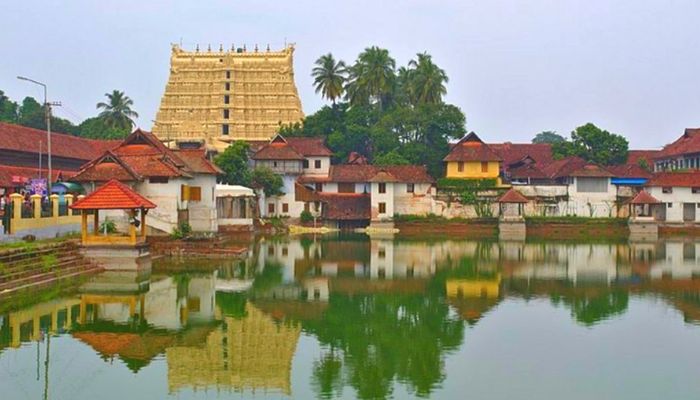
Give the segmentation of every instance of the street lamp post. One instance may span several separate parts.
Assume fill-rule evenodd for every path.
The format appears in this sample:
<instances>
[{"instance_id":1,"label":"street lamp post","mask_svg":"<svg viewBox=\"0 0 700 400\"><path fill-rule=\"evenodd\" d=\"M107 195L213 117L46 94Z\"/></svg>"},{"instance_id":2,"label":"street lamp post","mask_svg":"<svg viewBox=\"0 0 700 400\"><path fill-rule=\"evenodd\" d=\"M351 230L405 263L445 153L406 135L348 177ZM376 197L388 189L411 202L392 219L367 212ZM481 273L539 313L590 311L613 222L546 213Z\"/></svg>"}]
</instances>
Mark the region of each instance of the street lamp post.
<instances>
[{"instance_id":1,"label":"street lamp post","mask_svg":"<svg viewBox=\"0 0 700 400\"><path fill-rule=\"evenodd\" d=\"M30 82L39 85L43 87L44 95L44 102L45 112L47 131L47 140L48 168L47 191L47 195L51 193L51 189L52 183L51 184L52 174L52 161L51 138L51 105L48 101L47 94L47 85L41 82L25 77L21 76L17 76L18 79Z\"/></svg>"}]
</instances>

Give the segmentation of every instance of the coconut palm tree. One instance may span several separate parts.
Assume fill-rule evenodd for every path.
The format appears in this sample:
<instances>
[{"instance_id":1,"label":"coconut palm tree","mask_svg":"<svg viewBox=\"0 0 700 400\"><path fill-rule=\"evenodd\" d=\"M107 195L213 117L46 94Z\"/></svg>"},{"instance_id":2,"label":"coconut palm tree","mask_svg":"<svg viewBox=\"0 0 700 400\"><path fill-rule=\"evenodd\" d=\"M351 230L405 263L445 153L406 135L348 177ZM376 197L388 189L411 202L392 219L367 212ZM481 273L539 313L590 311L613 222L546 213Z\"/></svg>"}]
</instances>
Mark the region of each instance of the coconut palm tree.
<instances>
[{"instance_id":1,"label":"coconut palm tree","mask_svg":"<svg viewBox=\"0 0 700 400\"><path fill-rule=\"evenodd\" d=\"M364 50L358 57L357 61L349 70L349 74L348 85L346 85L346 96L352 104L378 103L382 110L390 100L396 82L395 61L389 54L388 50L377 47L373 46Z\"/></svg>"},{"instance_id":2,"label":"coconut palm tree","mask_svg":"<svg viewBox=\"0 0 700 400\"><path fill-rule=\"evenodd\" d=\"M410 82L410 91L411 96L409 96L414 104L426 103L431 104L442 103L442 98L447 92L445 85L449 80L444 70L434 64L430 55L425 53L417 53L417 60L411 60L408 65L411 70L409 78Z\"/></svg>"},{"instance_id":3,"label":"coconut palm tree","mask_svg":"<svg viewBox=\"0 0 700 400\"><path fill-rule=\"evenodd\" d=\"M316 67L313 68L312 73L316 93L321 93L322 97L330 100L335 107L336 100L342 96L346 79L346 64L341 60L336 62L332 54L329 53L318 58L315 63Z\"/></svg>"},{"instance_id":4,"label":"coconut palm tree","mask_svg":"<svg viewBox=\"0 0 700 400\"><path fill-rule=\"evenodd\" d=\"M98 117L102 119L107 127L130 130L135 124L132 118L138 118L138 114L130 108L133 106L133 101L121 91L113 90L113 93L106 93L105 96L109 99L108 103L100 102L97 105L97 109L102 109Z\"/></svg>"}]
</instances>

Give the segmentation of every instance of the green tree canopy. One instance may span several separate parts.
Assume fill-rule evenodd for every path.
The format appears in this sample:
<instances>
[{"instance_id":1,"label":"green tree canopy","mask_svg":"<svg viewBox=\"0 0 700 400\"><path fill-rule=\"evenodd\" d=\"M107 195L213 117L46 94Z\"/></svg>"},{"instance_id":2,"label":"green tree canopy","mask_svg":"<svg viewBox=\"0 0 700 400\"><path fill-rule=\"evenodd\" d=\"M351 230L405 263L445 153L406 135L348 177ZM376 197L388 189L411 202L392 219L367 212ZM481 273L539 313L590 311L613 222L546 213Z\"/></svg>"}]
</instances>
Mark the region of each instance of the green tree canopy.
<instances>
[{"instance_id":1,"label":"green tree canopy","mask_svg":"<svg viewBox=\"0 0 700 400\"><path fill-rule=\"evenodd\" d=\"M131 130L134 125L133 118L138 118L138 114L130 108L133 106L133 101L121 91L114 90L110 93L106 93L105 95L108 99L108 103L99 102L96 107L101 110L102 110L98 116L104 120L105 124L109 127Z\"/></svg>"},{"instance_id":2,"label":"green tree canopy","mask_svg":"<svg viewBox=\"0 0 700 400\"><path fill-rule=\"evenodd\" d=\"M18 111L19 107L18 104L7 97L1 89L0 91L0 121L12 123L16 123L18 116Z\"/></svg>"},{"instance_id":3,"label":"green tree canopy","mask_svg":"<svg viewBox=\"0 0 700 400\"><path fill-rule=\"evenodd\" d=\"M264 194L269 197L282 195L284 194L283 187L283 181L281 176L277 174L269 168L265 167L255 167L251 173L251 183L253 187L263 190Z\"/></svg>"},{"instance_id":4,"label":"green tree canopy","mask_svg":"<svg viewBox=\"0 0 700 400\"><path fill-rule=\"evenodd\" d=\"M555 143L552 148L555 158L561 158L569 156L578 156L590 162L602 165L607 165L622 164L626 162L628 154L628 143L627 139L620 135L603 130L591 123L588 123L575 129L571 134L571 140Z\"/></svg>"},{"instance_id":5,"label":"green tree canopy","mask_svg":"<svg viewBox=\"0 0 700 400\"><path fill-rule=\"evenodd\" d=\"M532 143L537 144L551 144L564 142L567 140L563 136L559 135L554 131L542 131L536 135L532 140Z\"/></svg>"},{"instance_id":6,"label":"green tree canopy","mask_svg":"<svg viewBox=\"0 0 700 400\"><path fill-rule=\"evenodd\" d=\"M122 139L129 135L130 131L127 129L107 126L104 119L97 117L92 117L85 120L78 126L78 130L81 137L89 138L93 139L110 140Z\"/></svg>"},{"instance_id":7,"label":"green tree canopy","mask_svg":"<svg viewBox=\"0 0 700 400\"><path fill-rule=\"evenodd\" d=\"M385 109L390 103L395 86L396 72L395 73L396 64L395 60L390 56L388 50L379 48L375 45L364 50L358 57L357 61L348 70L349 74L348 83L345 88L346 92L346 96L352 105L356 105L377 104L380 109Z\"/></svg>"},{"instance_id":8,"label":"green tree canopy","mask_svg":"<svg viewBox=\"0 0 700 400\"><path fill-rule=\"evenodd\" d=\"M319 57L315 62L316 66L312 69L312 76L314 79L314 84L316 93L321 93L322 97L328 99L334 104L343 95L346 78L346 64L342 61L336 61L331 53Z\"/></svg>"},{"instance_id":9,"label":"green tree canopy","mask_svg":"<svg viewBox=\"0 0 700 400\"><path fill-rule=\"evenodd\" d=\"M214 162L224 173L221 179L223 183L247 186L251 186L251 173L248 162L248 158L249 144L243 141L236 141L226 148L224 152L216 156Z\"/></svg>"}]
</instances>

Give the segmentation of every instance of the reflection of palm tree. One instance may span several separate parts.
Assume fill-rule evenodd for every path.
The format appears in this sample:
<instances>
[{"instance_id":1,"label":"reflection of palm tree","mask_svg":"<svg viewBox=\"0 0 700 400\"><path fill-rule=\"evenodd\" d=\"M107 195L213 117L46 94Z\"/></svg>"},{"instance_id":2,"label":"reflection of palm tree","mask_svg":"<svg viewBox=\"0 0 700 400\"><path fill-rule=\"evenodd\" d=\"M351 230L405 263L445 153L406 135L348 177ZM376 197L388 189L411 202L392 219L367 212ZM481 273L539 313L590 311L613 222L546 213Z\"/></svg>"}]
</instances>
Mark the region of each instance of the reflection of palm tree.
<instances>
[{"instance_id":1,"label":"reflection of palm tree","mask_svg":"<svg viewBox=\"0 0 700 400\"><path fill-rule=\"evenodd\" d=\"M577 321L585 325L590 326L614 316L623 314L628 309L629 293L624 290L615 290L596 296L592 296L576 297L572 299L565 299L564 302L570 302L572 308L572 312Z\"/></svg>"}]
</instances>

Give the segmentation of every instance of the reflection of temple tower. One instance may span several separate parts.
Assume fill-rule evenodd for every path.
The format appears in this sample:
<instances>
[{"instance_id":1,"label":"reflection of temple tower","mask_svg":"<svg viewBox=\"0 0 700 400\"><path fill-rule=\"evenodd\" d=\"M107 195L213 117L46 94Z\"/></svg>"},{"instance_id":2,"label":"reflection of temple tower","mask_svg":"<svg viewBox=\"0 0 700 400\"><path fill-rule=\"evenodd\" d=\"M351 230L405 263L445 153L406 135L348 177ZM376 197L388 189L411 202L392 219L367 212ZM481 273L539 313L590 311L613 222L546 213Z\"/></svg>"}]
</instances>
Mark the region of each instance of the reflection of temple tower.
<instances>
[{"instance_id":1,"label":"reflection of temple tower","mask_svg":"<svg viewBox=\"0 0 700 400\"><path fill-rule=\"evenodd\" d=\"M185 51L175 44L172 48L170 74L152 132L172 146L181 146L205 144L210 150L223 151L233 140L269 140L277 131L280 125L299 122L303 116L299 96L294 82L293 63L293 45L280 51L260 50L248 51L244 48L227 51Z\"/></svg>"},{"instance_id":2,"label":"reflection of temple tower","mask_svg":"<svg viewBox=\"0 0 700 400\"><path fill-rule=\"evenodd\" d=\"M261 390L276 391L289 395L291 391L290 377L292 360L301 329L299 325L289 325L285 323L278 323L249 303L246 306L246 315L242 320L224 316L222 325L208 335L203 346L176 346L167 349L168 377L170 394L189 386L195 389L212 388L237 391L246 390Z\"/></svg>"}]
</instances>

